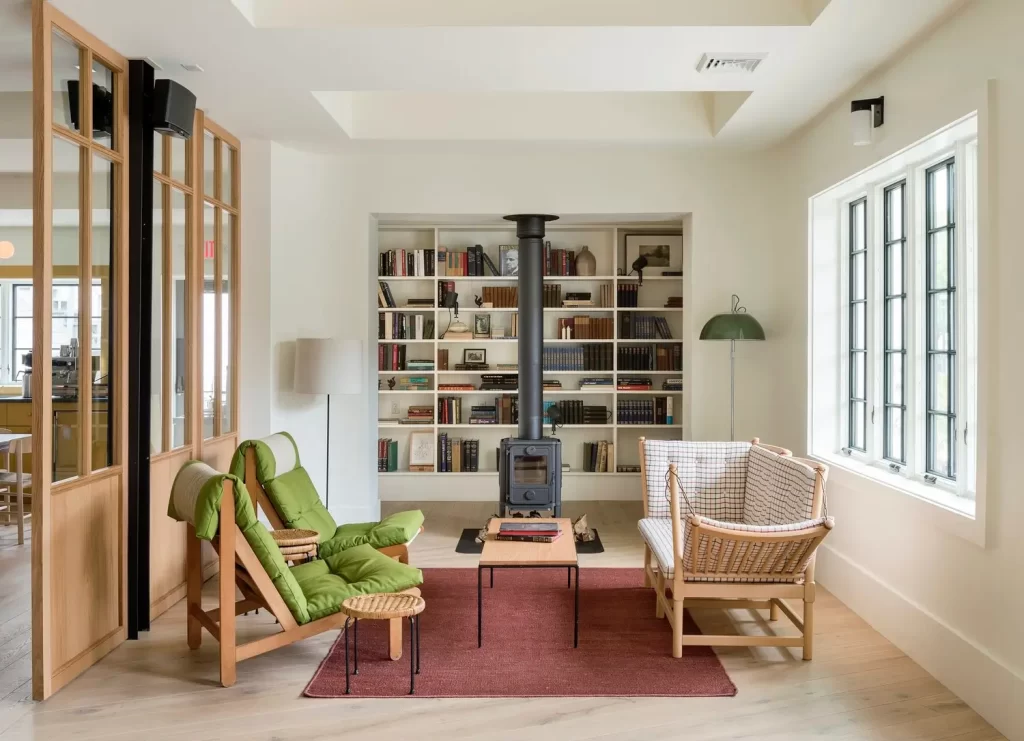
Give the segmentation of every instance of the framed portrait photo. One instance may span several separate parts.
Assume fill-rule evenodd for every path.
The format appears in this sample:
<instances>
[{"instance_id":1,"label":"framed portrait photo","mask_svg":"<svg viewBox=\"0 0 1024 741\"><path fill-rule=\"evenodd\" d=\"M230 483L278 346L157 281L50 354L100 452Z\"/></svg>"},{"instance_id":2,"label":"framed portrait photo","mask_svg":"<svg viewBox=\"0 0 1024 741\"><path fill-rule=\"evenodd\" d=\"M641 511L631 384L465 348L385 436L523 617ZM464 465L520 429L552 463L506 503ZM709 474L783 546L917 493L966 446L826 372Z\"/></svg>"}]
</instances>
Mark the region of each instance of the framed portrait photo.
<instances>
[{"instance_id":1,"label":"framed portrait photo","mask_svg":"<svg viewBox=\"0 0 1024 741\"><path fill-rule=\"evenodd\" d=\"M490 314L478 313L474 317L474 324L473 333L475 338L489 338L491 331L491 319Z\"/></svg>"},{"instance_id":2,"label":"framed portrait photo","mask_svg":"<svg viewBox=\"0 0 1024 741\"><path fill-rule=\"evenodd\" d=\"M463 363L468 364L474 363L475 364L486 364L486 349L467 349L464 350Z\"/></svg>"},{"instance_id":3,"label":"framed portrait photo","mask_svg":"<svg viewBox=\"0 0 1024 741\"><path fill-rule=\"evenodd\" d=\"M625 238L626 242L626 251L624 267L624 273L628 274L631 266L639 256L647 257L647 265L644 269L658 275L661 270L678 271L683 269L683 237L679 234L664 235L652 234L627 234Z\"/></svg>"}]
</instances>

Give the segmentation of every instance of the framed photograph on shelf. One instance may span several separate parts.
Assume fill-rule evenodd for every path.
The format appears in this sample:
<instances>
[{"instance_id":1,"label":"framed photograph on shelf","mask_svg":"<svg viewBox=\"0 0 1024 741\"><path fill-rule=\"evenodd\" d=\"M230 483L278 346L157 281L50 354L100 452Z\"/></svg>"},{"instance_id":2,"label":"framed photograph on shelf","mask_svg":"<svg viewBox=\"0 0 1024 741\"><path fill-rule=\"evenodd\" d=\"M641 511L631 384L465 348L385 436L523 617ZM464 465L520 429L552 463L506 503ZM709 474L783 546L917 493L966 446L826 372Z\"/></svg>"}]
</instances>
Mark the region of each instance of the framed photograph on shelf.
<instances>
[{"instance_id":1,"label":"framed photograph on shelf","mask_svg":"<svg viewBox=\"0 0 1024 741\"><path fill-rule=\"evenodd\" d=\"M489 314L476 313L474 317L474 327L473 332L474 338L481 339L485 339L490 337L491 327L491 318Z\"/></svg>"},{"instance_id":2,"label":"framed photograph on shelf","mask_svg":"<svg viewBox=\"0 0 1024 741\"><path fill-rule=\"evenodd\" d=\"M499 247L499 265L502 276L518 276L518 247L513 245L503 245Z\"/></svg>"},{"instance_id":3,"label":"framed photograph on shelf","mask_svg":"<svg viewBox=\"0 0 1024 741\"><path fill-rule=\"evenodd\" d=\"M470 349L464 349L463 362L465 364L486 364L486 349Z\"/></svg>"},{"instance_id":4,"label":"framed photograph on shelf","mask_svg":"<svg viewBox=\"0 0 1024 741\"><path fill-rule=\"evenodd\" d=\"M625 239L626 252L624 266L627 272L636 259L642 256L647 258L647 265L645 269L656 275L662 270L677 271L682 270L683 262L683 237L679 234L626 234Z\"/></svg>"},{"instance_id":5,"label":"framed photograph on shelf","mask_svg":"<svg viewBox=\"0 0 1024 741\"><path fill-rule=\"evenodd\" d=\"M418 472L433 471L435 467L435 439L432 431L415 431L410 434L409 470Z\"/></svg>"}]
</instances>

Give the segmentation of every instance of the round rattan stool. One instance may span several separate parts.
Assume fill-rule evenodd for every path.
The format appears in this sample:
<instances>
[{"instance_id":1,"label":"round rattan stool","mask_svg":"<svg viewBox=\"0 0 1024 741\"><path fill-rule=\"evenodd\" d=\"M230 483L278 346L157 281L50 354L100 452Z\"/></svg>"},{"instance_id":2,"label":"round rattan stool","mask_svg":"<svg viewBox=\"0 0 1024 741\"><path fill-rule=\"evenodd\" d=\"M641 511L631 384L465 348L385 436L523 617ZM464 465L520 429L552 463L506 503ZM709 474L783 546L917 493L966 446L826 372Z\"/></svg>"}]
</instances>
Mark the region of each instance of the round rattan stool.
<instances>
[{"instance_id":1,"label":"round rattan stool","mask_svg":"<svg viewBox=\"0 0 1024 741\"><path fill-rule=\"evenodd\" d=\"M410 687L409 694L415 694L415 675L420 673L420 614L425 610L425 601L418 595L402 593L376 593L348 598L342 603L341 612L347 616L345 627L346 693L350 695L349 652L349 623L353 626L354 668L351 674L358 674L358 620L388 620L405 618L409 619Z\"/></svg>"},{"instance_id":2,"label":"round rattan stool","mask_svg":"<svg viewBox=\"0 0 1024 741\"><path fill-rule=\"evenodd\" d=\"M286 561L297 563L316 558L318 551L319 534L315 530L301 529L283 529L271 531L271 536L279 548Z\"/></svg>"}]
</instances>

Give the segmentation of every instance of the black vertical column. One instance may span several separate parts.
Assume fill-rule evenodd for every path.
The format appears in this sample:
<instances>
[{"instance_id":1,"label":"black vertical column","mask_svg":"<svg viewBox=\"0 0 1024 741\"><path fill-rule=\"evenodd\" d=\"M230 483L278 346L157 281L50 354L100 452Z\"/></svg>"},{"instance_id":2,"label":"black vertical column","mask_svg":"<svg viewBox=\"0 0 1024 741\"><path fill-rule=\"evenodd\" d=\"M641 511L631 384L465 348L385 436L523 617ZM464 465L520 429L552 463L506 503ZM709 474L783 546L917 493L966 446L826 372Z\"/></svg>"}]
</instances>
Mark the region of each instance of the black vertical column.
<instances>
[{"instance_id":1,"label":"black vertical column","mask_svg":"<svg viewBox=\"0 0 1024 741\"><path fill-rule=\"evenodd\" d=\"M519 411L519 439L538 440L543 437L543 291L545 223L559 218L551 215L512 215L503 218L517 223L517 236L519 241L518 318L519 326L518 353Z\"/></svg>"},{"instance_id":2,"label":"black vertical column","mask_svg":"<svg viewBox=\"0 0 1024 741\"><path fill-rule=\"evenodd\" d=\"M127 474L129 487L128 502L128 638L137 639L139 631L149 630L150 580L150 471L152 284L153 169L154 151L151 111L155 69L143 60L131 60L129 66L129 156L128 167L129 197L128 204L129 238L128 246L129 298L128 397L119 403L128 403L129 417Z\"/></svg>"}]
</instances>

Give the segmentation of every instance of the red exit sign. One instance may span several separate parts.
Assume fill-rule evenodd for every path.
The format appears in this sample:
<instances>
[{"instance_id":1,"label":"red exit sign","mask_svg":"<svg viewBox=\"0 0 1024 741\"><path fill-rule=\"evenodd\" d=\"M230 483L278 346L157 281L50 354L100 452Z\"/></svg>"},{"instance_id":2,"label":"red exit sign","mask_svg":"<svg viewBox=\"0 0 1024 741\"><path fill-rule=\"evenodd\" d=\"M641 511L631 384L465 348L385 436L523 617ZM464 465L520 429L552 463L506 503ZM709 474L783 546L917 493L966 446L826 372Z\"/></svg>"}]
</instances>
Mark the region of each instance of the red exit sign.
<instances>
[{"instance_id":1,"label":"red exit sign","mask_svg":"<svg viewBox=\"0 0 1024 741\"><path fill-rule=\"evenodd\" d=\"M215 240L206 240L204 243L204 259L213 259L215 255Z\"/></svg>"}]
</instances>

